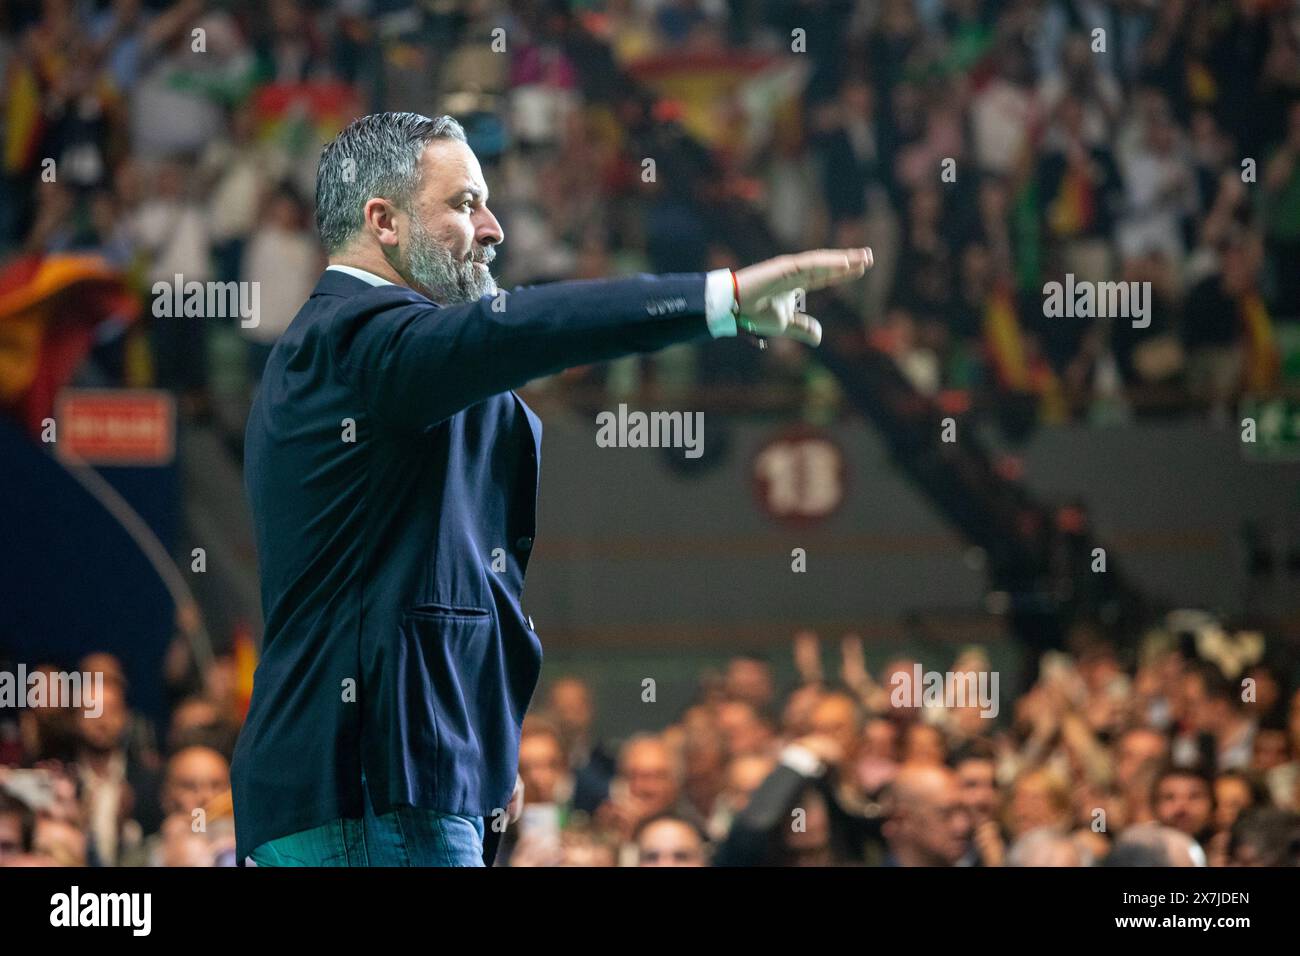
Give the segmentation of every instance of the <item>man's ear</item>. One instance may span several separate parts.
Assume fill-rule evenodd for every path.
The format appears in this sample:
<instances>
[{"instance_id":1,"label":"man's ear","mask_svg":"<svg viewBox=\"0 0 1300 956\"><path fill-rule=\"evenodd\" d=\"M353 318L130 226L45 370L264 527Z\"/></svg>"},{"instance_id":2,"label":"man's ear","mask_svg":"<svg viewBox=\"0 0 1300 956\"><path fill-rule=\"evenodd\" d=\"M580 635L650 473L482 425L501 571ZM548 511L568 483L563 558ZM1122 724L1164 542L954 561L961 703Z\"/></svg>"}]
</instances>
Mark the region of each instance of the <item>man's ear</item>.
<instances>
[{"instance_id":1,"label":"man's ear","mask_svg":"<svg viewBox=\"0 0 1300 956\"><path fill-rule=\"evenodd\" d=\"M398 225L397 221L398 211L392 203L382 198L370 198L363 208L364 228L384 247L396 247L398 243Z\"/></svg>"}]
</instances>

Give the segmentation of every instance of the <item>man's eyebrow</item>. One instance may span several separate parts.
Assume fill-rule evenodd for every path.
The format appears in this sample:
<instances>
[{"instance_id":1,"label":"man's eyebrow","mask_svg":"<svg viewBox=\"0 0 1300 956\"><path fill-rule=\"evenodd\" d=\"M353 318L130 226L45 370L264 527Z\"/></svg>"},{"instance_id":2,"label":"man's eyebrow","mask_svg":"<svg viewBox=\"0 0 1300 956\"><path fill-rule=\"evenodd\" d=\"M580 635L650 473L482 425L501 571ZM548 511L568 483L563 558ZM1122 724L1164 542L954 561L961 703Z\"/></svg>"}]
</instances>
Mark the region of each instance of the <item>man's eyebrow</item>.
<instances>
[{"instance_id":1,"label":"man's eyebrow","mask_svg":"<svg viewBox=\"0 0 1300 956\"><path fill-rule=\"evenodd\" d=\"M468 195L477 202L486 202L488 195L487 190L481 190L474 186L470 185L462 188L453 195L453 199L466 195Z\"/></svg>"}]
</instances>

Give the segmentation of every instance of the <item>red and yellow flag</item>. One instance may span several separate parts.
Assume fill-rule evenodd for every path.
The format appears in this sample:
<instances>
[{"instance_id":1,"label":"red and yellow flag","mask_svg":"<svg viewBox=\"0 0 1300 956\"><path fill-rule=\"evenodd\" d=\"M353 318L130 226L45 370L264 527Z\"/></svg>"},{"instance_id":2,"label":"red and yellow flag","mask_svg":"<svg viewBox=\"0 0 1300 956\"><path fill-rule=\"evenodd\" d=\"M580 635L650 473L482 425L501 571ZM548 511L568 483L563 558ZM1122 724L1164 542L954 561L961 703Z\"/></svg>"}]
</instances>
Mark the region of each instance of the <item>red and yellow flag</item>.
<instances>
[{"instance_id":1,"label":"red and yellow flag","mask_svg":"<svg viewBox=\"0 0 1300 956\"><path fill-rule=\"evenodd\" d=\"M1030 384L1023 337L1016 313L1013 296L1010 288L1005 283L1001 283L991 291L986 301L982 329L986 354L995 374L997 384L1002 388L1015 391L1027 390Z\"/></svg>"},{"instance_id":2,"label":"red and yellow flag","mask_svg":"<svg viewBox=\"0 0 1300 956\"><path fill-rule=\"evenodd\" d=\"M31 435L38 436L43 419L53 414L55 395L67 384L92 347L95 327L110 316L129 323L139 315L139 301L129 290L121 273L100 256L88 254L22 255L0 269L0 410L24 424Z\"/></svg>"},{"instance_id":3,"label":"red and yellow flag","mask_svg":"<svg viewBox=\"0 0 1300 956\"><path fill-rule=\"evenodd\" d=\"M236 627L233 643L233 652L235 660L235 698L240 718L246 716L251 702L254 675L258 661L258 652L253 640L249 625L242 621Z\"/></svg>"},{"instance_id":4,"label":"red and yellow flag","mask_svg":"<svg viewBox=\"0 0 1300 956\"><path fill-rule=\"evenodd\" d=\"M1272 322L1266 306L1258 293L1252 292L1245 296L1240 303L1239 312L1245 335L1245 359L1243 373L1246 390L1253 393L1269 391L1276 386L1280 371L1280 357Z\"/></svg>"}]
</instances>

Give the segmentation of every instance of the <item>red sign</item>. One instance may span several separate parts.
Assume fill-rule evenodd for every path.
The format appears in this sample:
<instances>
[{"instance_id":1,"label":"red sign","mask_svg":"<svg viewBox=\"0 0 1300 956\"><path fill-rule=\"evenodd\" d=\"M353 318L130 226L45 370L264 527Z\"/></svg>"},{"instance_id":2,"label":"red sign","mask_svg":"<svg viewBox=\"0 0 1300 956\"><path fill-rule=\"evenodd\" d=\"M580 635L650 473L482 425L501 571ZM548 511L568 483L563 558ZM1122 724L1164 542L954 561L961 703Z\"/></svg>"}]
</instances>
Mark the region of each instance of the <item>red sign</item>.
<instances>
[{"instance_id":1,"label":"red sign","mask_svg":"<svg viewBox=\"0 0 1300 956\"><path fill-rule=\"evenodd\" d=\"M846 494L847 468L843 452L828 434L807 426L798 426L787 430L764 444L752 460L752 486L759 506L768 517L794 524L811 524L829 517L841 506Z\"/></svg>"},{"instance_id":2,"label":"red sign","mask_svg":"<svg viewBox=\"0 0 1300 956\"><path fill-rule=\"evenodd\" d=\"M61 392L56 407L56 454L67 460L81 460L94 465L162 466L172 463L175 452L175 407L173 398L168 392L151 390L69 389Z\"/></svg>"}]
</instances>

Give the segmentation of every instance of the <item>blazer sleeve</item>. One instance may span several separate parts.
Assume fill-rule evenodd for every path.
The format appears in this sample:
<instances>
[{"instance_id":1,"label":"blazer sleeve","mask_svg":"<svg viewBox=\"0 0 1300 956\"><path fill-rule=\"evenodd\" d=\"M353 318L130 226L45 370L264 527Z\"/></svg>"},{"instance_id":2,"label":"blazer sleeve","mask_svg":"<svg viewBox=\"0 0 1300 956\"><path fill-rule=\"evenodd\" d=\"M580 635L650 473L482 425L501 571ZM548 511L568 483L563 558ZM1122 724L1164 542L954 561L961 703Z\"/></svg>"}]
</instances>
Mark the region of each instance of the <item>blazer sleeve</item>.
<instances>
[{"instance_id":1,"label":"blazer sleeve","mask_svg":"<svg viewBox=\"0 0 1300 956\"><path fill-rule=\"evenodd\" d=\"M710 336L705 309L705 275L701 273L563 282L521 288L470 303L439 307L401 286L379 287L349 298L336 328L335 356L346 379L361 393L379 424L402 429L426 430L468 406L537 378L576 366Z\"/></svg>"},{"instance_id":2,"label":"blazer sleeve","mask_svg":"<svg viewBox=\"0 0 1300 956\"><path fill-rule=\"evenodd\" d=\"M753 793L747 806L733 821L727 836L714 852L713 865L719 867L748 867L764 865L774 833L787 819L788 812L795 804L802 789L809 784L817 785L817 778L806 778L792 768L779 764Z\"/></svg>"}]
</instances>

